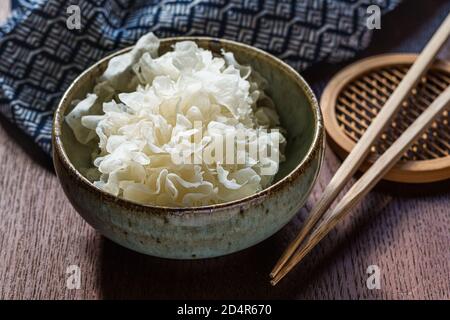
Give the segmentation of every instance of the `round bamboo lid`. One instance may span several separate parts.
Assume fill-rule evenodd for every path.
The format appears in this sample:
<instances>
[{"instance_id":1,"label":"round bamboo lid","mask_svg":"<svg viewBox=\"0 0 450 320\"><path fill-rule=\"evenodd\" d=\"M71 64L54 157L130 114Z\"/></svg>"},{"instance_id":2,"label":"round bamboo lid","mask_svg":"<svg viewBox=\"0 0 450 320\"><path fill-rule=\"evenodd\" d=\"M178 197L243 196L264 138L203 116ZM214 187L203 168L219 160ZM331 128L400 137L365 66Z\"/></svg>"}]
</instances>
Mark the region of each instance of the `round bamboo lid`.
<instances>
[{"instance_id":1,"label":"round bamboo lid","mask_svg":"<svg viewBox=\"0 0 450 320\"><path fill-rule=\"evenodd\" d=\"M418 55L412 54L391 54L372 57L362 60L351 65L340 72L329 82L321 98L321 106L324 117L324 121L330 145L340 158L345 158L370 124L415 60ZM444 111L441 115L432 125L412 146L403 156L399 162L384 178L385 180L408 183L425 183L445 180L450 178L450 135L448 111ZM400 110L386 130L381 135L376 145L372 146L372 151L365 163L360 167L363 171L398 138L401 134L417 117L450 83L450 63L442 61L436 61L429 70L426 75L422 77L407 99L402 104Z\"/></svg>"}]
</instances>

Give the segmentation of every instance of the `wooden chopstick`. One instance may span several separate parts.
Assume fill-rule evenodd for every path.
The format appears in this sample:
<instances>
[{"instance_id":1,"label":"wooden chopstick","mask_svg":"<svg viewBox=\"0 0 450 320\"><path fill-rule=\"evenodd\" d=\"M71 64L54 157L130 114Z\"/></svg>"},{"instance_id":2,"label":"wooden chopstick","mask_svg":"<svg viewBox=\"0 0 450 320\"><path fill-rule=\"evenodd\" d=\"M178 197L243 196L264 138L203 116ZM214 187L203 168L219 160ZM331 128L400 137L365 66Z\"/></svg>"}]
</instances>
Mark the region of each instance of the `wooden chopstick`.
<instances>
[{"instance_id":1,"label":"wooden chopstick","mask_svg":"<svg viewBox=\"0 0 450 320\"><path fill-rule=\"evenodd\" d=\"M366 131L342 164L323 192L321 197L313 208L302 229L291 244L287 248L278 261L270 274L270 278L274 278L277 274L288 261L297 249L308 233L321 217L348 181L358 169L366 157L372 146L383 130L392 119L411 90L420 79L422 75L429 67L440 49L450 35L450 14L449 14L423 50L396 89L392 94Z\"/></svg>"},{"instance_id":2,"label":"wooden chopstick","mask_svg":"<svg viewBox=\"0 0 450 320\"><path fill-rule=\"evenodd\" d=\"M426 129L440 112L450 105L450 85L444 92L440 94L436 100L425 110L380 157L351 188L340 201L331 213L326 214L321 222L310 235L308 239L301 248L280 271L271 282L274 286L277 283L316 246L332 228L345 217L351 208L356 205L396 163L419 135Z\"/></svg>"}]
</instances>

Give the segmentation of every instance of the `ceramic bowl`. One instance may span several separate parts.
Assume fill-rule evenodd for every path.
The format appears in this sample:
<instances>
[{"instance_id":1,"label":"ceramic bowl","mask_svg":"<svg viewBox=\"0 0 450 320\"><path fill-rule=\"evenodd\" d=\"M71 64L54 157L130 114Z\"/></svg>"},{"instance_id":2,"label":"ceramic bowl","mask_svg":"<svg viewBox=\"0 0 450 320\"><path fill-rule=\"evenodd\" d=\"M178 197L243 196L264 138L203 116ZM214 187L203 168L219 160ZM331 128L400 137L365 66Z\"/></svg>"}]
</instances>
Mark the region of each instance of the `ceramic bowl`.
<instances>
[{"instance_id":1,"label":"ceramic bowl","mask_svg":"<svg viewBox=\"0 0 450 320\"><path fill-rule=\"evenodd\" d=\"M76 210L88 223L106 237L123 246L148 255L178 259L194 259L212 257L228 254L251 246L269 237L286 224L304 204L317 178L324 153L324 133L321 113L316 99L311 89L300 75L285 63L263 51L237 42L207 38L181 37L162 39L159 54L168 51L173 43L183 40L193 40L201 47L219 53L221 48L233 52L240 63L250 65L270 82L267 92L276 104L282 125L288 132L287 136L286 161L282 163L272 185L258 193L239 200L221 204L198 207L164 207L138 204L116 197L97 188L78 169L89 167L91 150L77 142L71 130L65 122L63 117L73 109L72 100L84 98L93 89L96 79L102 74L111 58L131 49L126 48L99 61L80 75L70 86L63 96L55 113L53 131L53 160L57 175L65 193Z\"/></svg>"}]
</instances>

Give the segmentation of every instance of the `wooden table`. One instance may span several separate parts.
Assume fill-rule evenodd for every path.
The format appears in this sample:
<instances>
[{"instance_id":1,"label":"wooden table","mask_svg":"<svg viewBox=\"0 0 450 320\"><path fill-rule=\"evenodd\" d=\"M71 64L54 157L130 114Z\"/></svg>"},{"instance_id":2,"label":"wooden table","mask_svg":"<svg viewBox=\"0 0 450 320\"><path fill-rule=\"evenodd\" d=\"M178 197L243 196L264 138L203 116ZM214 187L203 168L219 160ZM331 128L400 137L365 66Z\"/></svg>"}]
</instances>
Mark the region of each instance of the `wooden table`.
<instances>
[{"instance_id":1,"label":"wooden table","mask_svg":"<svg viewBox=\"0 0 450 320\"><path fill-rule=\"evenodd\" d=\"M342 224L313 251L296 270L276 287L269 286L268 274L275 261L299 228L307 213L341 162L328 148L319 180L306 205L288 225L275 235L258 245L238 253L220 258L195 261L175 261L148 257L123 248L102 237L85 222L70 205L49 166L49 161L27 139L0 117L0 269L0 298L86 299L111 298L182 298L325 299L450 299L450 202L448 183L422 188L419 193L409 189L399 194L399 186L387 185L378 187L353 211L353 215ZM81 271L81 286L79 290L66 288L67 268L71 265L78 265ZM380 272L380 289L369 289L366 284L368 276L367 269L370 265L378 265Z\"/></svg>"}]
</instances>

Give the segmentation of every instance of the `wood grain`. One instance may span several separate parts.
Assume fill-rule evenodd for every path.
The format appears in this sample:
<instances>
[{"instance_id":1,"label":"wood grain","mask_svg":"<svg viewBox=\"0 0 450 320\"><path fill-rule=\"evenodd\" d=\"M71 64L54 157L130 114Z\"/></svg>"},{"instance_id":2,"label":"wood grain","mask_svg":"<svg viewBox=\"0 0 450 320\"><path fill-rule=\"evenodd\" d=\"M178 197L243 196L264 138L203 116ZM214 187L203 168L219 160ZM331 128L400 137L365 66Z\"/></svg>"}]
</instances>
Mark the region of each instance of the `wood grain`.
<instances>
[{"instance_id":1,"label":"wood grain","mask_svg":"<svg viewBox=\"0 0 450 320\"><path fill-rule=\"evenodd\" d=\"M271 282L274 286L276 284L306 256L337 224L350 214L350 210L360 202L375 186L398 161L418 136L422 134L425 130L450 103L450 86L443 92L436 99L401 135L373 164L351 187L347 193L342 197L333 210L325 211L321 221L311 229L307 229L307 222L300 232L306 234L310 231L307 239L299 246L295 248L296 252ZM313 207L311 214L315 211ZM333 178L335 180L336 174Z\"/></svg>"},{"instance_id":2,"label":"wood grain","mask_svg":"<svg viewBox=\"0 0 450 320\"><path fill-rule=\"evenodd\" d=\"M331 148L343 159L349 154L357 141L372 119L382 107L387 98L397 86L409 67L417 59L417 54L382 54L362 59L343 69L328 83L322 95L320 101L325 125ZM448 116L443 116L436 122L435 126L427 131L426 135L417 140L409 149L402 158L382 179L390 181L408 183L425 183L450 179L450 154L446 153L448 142L448 128L445 124L448 120ZM371 152L366 160L360 167L360 171L365 171L392 143L412 122L450 83L450 62L446 60L437 60L416 88L416 96L409 96L406 103L402 103L402 109L395 117L389 128L383 133L375 146L375 152ZM383 81L389 82L386 86L382 86Z\"/></svg>"},{"instance_id":3,"label":"wood grain","mask_svg":"<svg viewBox=\"0 0 450 320\"><path fill-rule=\"evenodd\" d=\"M226 257L199 261L171 261L144 256L125 249L103 238L82 220L67 201L46 157L27 139L0 117L0 299L87 299L110 298L182 298L341 299L450 299L450 206L449 183L428 186L418 190L394 184L381 185L371 192L354 211L352 219L347 219L304 260L303 264L288 276L290 280L273 287L269 284L267 274L282 251L292 239L340 163L334 154L328 149L320 178L305 207L287 226L271 238L252 248ZM81 267L81 290L66 289L66 267L75 263ZM366 286L366 268L372 264L379 265L381 272L381 290L369 290ZM428 2L421 14L432 7Z\"/></svg>"},{"instance_id":4,"label":"wood grain","mask_svg":"<svg viewBox=\"0 0 450 320\"><path fill-rule=\"evenodd\" d=\"M15 133L13 138L6 132L14 132L4 122L0 132L0 299L74 299L121 298L177 298L348 299L360 298L369 299L389 298L394 299L450 299L450 232L449 193L416 196L400 195L380 189L369 194L354 212L352 219L347 219L305 259L303 264L287 277L290 281L281 282L277 287L270 286L267 275L271 267L301 225L307 213L340 163L328 149L320 178L307 204L288 226L269 239L254 247L239 253L220 258L196 261L174 261L148 257L125 249L103 238L82 220L67 201L54 174L36 162L16 141L21 140ZM66 268L72 264L80 265L83 280L79 291L66 289ZM381 268L381 290L369 290L366 286L366 269L373 263Z\"/></svg>"}]
</instances>

